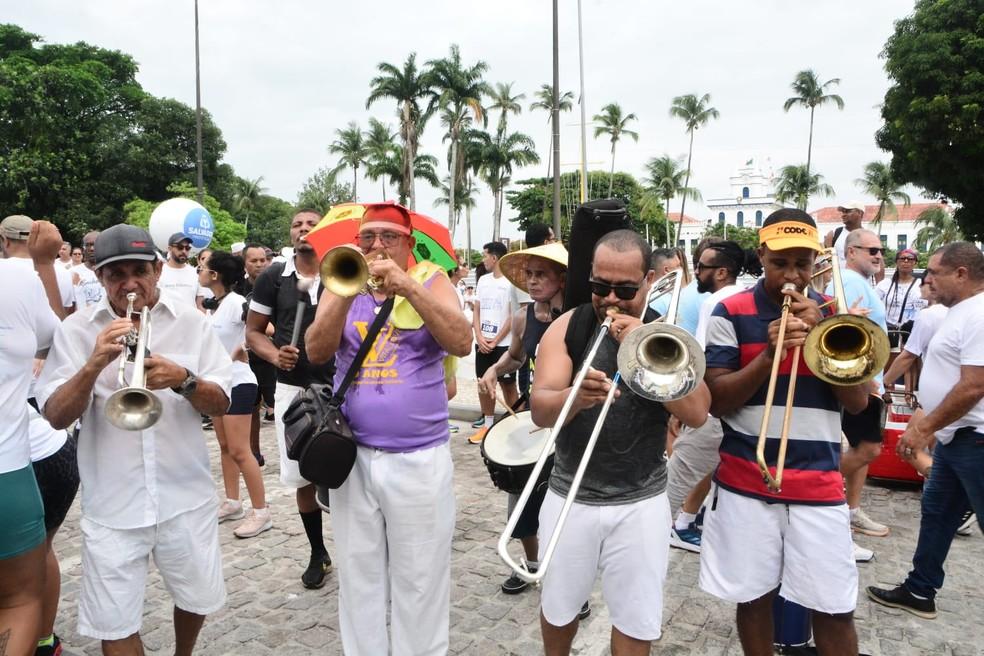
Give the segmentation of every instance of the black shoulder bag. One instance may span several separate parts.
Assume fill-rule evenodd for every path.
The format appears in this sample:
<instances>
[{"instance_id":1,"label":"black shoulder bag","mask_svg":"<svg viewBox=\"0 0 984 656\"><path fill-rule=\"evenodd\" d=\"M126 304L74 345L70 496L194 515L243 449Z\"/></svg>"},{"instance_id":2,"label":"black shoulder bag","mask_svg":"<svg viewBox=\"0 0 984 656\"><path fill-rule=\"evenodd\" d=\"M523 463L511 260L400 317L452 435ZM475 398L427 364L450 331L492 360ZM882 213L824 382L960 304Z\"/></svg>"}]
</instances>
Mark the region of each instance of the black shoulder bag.
<instances>
[{"instance_id":1,"label":"black shoulder bag","mask_svg":"<svg viewBox=\"0 0 984 656\"><path fill-rule=\"evenodd\" d=\"M313 384L303 390L291 403L283 416L287 454L289 459L298 461L300 476L313 483L335 489L343 484L350 472L356 459L357 445L349 424L341 409L346 391L356 375L393 307L393 299L389 298L383 304L369 329L344 378L333 394L328 384Z\"/></svg>"}]
</instances>

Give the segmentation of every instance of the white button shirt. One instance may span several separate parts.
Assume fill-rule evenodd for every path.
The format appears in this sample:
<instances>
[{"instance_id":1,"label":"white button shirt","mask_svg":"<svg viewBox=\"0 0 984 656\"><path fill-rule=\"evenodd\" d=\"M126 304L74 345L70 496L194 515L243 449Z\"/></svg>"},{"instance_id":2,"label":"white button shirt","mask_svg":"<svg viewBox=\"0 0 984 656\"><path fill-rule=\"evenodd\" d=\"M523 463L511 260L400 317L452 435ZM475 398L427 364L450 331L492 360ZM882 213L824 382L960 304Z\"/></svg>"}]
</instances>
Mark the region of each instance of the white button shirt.
<instances>
[{"instance_id":1,"label":"white button shirt","mask_svg":"<svg viewBox=\"0 0 984 656\"><path fill-rule=\"evenodd\" d=\"M82 489L81 502L83 517L109 528L126 529L152 526L199 507L215 498L215 491L200 416L188 400L168 389L154 391L164 408L160 420L145 431L122 431L108 422L104 410L107 398L118 389L118 360L114 360L101 373L94 384L93 397L81 418L81 430L78 441L78 463ZM182 365L202 380L218 384L229 398L232 362L205 317L196 308L162 295L150 312L151 333L150 352ZM38 405L43 409L51 395L83 366L92 353L97 335L117 316L105 297L97 304L69 316L59 327L37 386ZM132 366L128 364L126 372L129 383Z\"/></svg>"}]
</instances>

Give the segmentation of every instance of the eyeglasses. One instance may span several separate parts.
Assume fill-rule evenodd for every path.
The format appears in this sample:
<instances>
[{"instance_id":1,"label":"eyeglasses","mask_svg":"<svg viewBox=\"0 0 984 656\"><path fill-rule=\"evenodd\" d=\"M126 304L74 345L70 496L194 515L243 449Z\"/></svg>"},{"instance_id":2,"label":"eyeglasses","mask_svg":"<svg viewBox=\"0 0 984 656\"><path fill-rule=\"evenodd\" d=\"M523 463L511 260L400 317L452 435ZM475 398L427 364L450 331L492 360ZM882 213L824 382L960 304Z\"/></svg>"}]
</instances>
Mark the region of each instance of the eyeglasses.
<instances>
[{"instance_id":1,"label":"eyeglasses","mask_svg":"<svg viewBox=\"0 0 984 656\"><path fill-rule=\"evenodd\" d=\"M192 247L190 244L186 244L180 243L182 244L175 244L171 245L171 248L178 250L186 251L190 251Z\"/></svg>"},{"instance_id":2,"label":"eyeglasses","mask_svg":"<svg viewBox=\"0 0 984 656\"><path fill-rule=\"evenodd\" d=\"M696 273L698 274L705 269L710 269L725 268L720 265L705 264L698 262L696 266Z\"/></svg>"},{"instance_id":3,"label":"eyeglasses","mask_svg":"<svg viewBox=\"0 0 984 656\"><path fill-rule=\"evenodd\" d=\"M370 248L375 244L377 237L381 241L384 247L391 247L397 245L403 235L393 232L385 231L387 232L360 232L358 236L358 243L361 248Z\"/></svg>"},{"instance_id":4,"label":"eyeglasses","mask_svg":"<svg viewBox=\"0 0 984 656\"><path fill-rule=\"evenodd\" d=\"M904 257L899 257L898 256L897 261L902 262L915 262L916 258L908 256L902 256Z\"/></svg>"},{"instance_id":5,"label":"eyeglasses","mask_svg":"<svg viewBox=\"0 0 984 656\"><path fill-rule=\"evenodd\" d=\"M640 288L640 285L612 285L605 282L593 280L589 280L590 289L593 294L603 298L608 296L613 290L616 297L621 300L630 300L634 298Z\"/></svg>"},{"instance_id":6,"label":"eyeglasses","mask_svg":"<svg viewBox=\"0 0 984 656\"><path fill-rule=\"evenodd\" d=\"M852 248L858 248L856 249L867 251L869 255L874 256L879 254L883 255L886 249L883 247L870 247L856 246L852 246Z\"/></svg>"}]
</instances>

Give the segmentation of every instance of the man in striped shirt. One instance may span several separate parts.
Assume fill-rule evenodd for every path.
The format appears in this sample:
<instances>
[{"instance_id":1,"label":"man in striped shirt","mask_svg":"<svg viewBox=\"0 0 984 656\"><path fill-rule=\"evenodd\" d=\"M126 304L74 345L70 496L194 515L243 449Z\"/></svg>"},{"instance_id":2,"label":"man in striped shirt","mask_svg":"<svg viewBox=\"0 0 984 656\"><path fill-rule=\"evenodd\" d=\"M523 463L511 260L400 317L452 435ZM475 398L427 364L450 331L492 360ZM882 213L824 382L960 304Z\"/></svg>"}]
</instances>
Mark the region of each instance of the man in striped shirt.
<instances>
[{"instance_id":1,"label":"man in striped shirt","mask_svg":"<svg viewBox=\"0 0 984 656\"><path fill-rule=\"evenodd\" d=\"M706 514L699 585L707 592L737 604L737 627L745 654L773 654L772 604L776 594L812 610L815 641L820 654L857 655L857 638L853 622L858 583L848 513L839 466L841 430L840 409L856 414L867 406L867 386L831 386L812 375L802 358L799 363L782 490L773 494L766 486L756 463L755 453L773 361L778 357L781 363L775 393L780 405L787 395L793 347L803 344L808 332L820 320L823 297L812 291L801 293L810 283L815 257L821 248L814 220L801 210L781 209L768 216L761 229L759 254L765 274L754 288L731 296L716 306L707 330L705 379L712 393L711 413L721 419L723 434L710 509ZM772 468L776 465L784 408L778 407L772 412L767 432L766 460ZM783 344L777 343L782 301L787 295L792 299ZM788 282L796 289L783 290Z\"/></svg>"}]
</instances>

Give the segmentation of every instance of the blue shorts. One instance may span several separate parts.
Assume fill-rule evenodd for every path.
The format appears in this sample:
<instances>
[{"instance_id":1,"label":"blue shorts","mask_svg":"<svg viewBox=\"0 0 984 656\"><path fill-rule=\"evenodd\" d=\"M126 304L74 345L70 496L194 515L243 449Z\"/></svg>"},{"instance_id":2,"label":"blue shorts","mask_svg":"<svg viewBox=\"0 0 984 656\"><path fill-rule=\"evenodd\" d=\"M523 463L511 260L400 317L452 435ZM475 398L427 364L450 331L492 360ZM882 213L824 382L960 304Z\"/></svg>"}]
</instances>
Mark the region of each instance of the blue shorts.
<instances>
[{"instance_id":1,"label":"blue shorts","mask_svg":"<svg viewBox=\"0 0 984 656\"><path fill-rule=\"evenodd\" d=\"M251 415L255 406L257 394L257 385L252 383L244 383L232 387L230 405L226 413L228 415Z\"/></svg>"},{"instance_id":2,"label":"blue shorts","mask_svg":"<svg viewBox=\"0 0 984 656\"><path fill-rule=\"evenodd\" d=\"M0 474L0 499L3 499L4 510L0 515L0 560L11 558L20 555L33 549L44 542L46 537L43 505L32 465L28 465L22 469Z\"/></svg>"}]
</instances>

